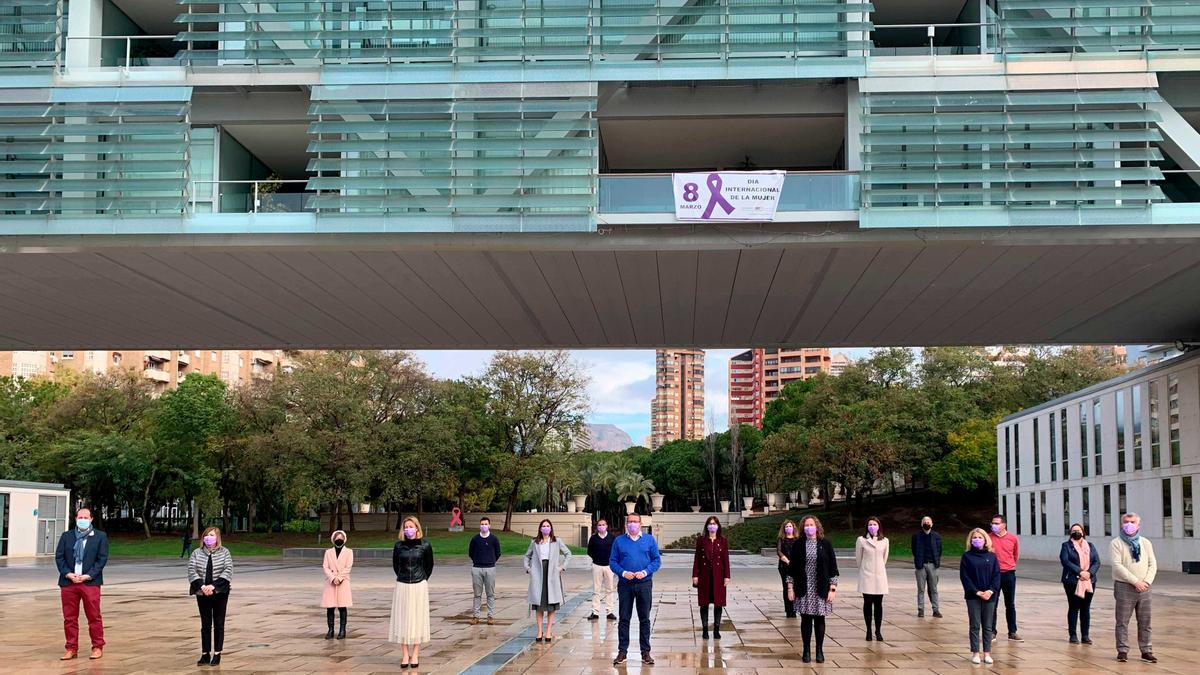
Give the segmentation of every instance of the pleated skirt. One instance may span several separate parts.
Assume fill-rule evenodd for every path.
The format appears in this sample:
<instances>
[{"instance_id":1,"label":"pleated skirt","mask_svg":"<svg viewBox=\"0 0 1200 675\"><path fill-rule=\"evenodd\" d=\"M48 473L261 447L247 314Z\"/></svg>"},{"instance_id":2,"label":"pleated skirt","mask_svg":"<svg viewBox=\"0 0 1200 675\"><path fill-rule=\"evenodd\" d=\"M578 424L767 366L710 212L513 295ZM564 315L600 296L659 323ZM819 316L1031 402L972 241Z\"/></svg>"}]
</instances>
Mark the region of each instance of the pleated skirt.
<instances>
[{"instance_id":1,"label":"pleated skirt","mask_svg":"<svg viewBox=\"0 0 1200 675\"><path fill-rule=\"evenodd\" d=\"M396 583L393 593L391 615L388 634L388 642L410 645L424 644L430 642L430 611L428 585L427 580L414 584Z\"/></svg>"}]
</instances>

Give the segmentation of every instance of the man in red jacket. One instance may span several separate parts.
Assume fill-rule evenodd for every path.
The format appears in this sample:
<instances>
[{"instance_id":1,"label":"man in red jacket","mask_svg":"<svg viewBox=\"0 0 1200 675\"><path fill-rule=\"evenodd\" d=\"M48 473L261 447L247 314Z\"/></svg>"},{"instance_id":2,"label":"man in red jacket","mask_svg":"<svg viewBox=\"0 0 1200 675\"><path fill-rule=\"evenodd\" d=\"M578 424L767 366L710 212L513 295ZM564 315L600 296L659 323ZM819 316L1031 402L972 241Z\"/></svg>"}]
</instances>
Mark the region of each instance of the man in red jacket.
<instances>
[{"instance_id":1,"label":"man in red jacket","mask_svg":"<svg viewBox=\"0 0 1200 675\"><path fill-rule=\"evenodd\" d=\"M998 560L1001 573L1001 594L996 596L994 600L998 608L1000 595L1004 597L1005 615L1008 632L1008 640L1016 642L1023 642L1017 631L1017 624L1015 600L1016 582L1016 570L1019 559L1019 537L1008 531L1005 516L998 514L992 518L991 527L993 548ZM991 628L993 638L997 635L998 611L992 614L993 622Z\"/></svg>"}]
</instances>

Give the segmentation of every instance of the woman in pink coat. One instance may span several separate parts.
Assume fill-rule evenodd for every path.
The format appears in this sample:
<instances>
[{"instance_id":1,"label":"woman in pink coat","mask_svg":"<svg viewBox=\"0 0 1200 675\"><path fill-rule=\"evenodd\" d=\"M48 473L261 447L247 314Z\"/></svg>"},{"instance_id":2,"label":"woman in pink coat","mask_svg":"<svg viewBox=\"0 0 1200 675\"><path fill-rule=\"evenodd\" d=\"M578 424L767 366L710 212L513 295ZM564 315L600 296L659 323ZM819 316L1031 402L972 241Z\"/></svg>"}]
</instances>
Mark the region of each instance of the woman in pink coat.
<instances>
[{"instance_id":1,"label":"woman in pink coat","mask_svg":"<svg viewBox=\"0 0 1200 675\"><path fill-rule=\"evenodd\" d=\"M350 575L354 558L353 551L345 546L347 535L343 530L337 530L330 535L333 547L325 551L323 563L324 574L326 579L322 595L321 606L327 609L327 621L328 629L325 639L334 639L334 608L338 608L339 618L338 640L346 638L347 608L352 606Z\"/></svg>"}]
</instances>

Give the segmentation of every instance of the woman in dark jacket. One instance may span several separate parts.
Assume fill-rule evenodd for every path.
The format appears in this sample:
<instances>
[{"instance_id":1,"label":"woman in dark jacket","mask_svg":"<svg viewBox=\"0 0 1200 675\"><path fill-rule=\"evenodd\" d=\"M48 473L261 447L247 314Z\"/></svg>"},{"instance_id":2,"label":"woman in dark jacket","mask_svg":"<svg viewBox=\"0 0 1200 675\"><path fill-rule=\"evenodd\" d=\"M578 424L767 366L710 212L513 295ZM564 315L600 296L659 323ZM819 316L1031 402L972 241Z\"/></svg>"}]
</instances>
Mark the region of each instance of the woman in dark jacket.
<instances>
[{"instance_id":1,"label":"woman in dark jacket","mask_svg":"<svg viewBox=\"0 0 1200 675\"><path fill-rule=\"evenodd\" d=\"M825 617L832 613L838 584L839 572L833 546L824 536L823 526L815 516L805 516L801 523L804 537L793 546L788 583L789 595L802 619L802 635L804 642L802 661L806 663L811 661L810 643L814 627L816 634L816 663L824 663L823 644L825 633Z\"/></svg>"},{"instance_id":2,"label":"woman in dark jacket","mask_svg":"<svg viewBox=\"0 0 1200 675\"><path fill-rule=\"evenodd\" d=\"M1062 581L1068 601L1068 618L1069 642L1073 644L1092 644L1089 634L1090 624L1090 606L1094 595L1095 581L1100 565L1100 561L1097 549L1091 542L1087 541L1084 527L1079 522L1070 526L1070 539L1062 544L1060 555L1060 561L1063 568ZM1077 622L1080 633L1076 632Z\"/></svg>"},{"instance_id":3,"label":"woman in dark jacket","mask_svg":"<svg viewBox=\"0 0 1200 675\"><path fill-rule=\"evenodd\" d=\"M968 535L966 549L960 560L960 578L964 591L969 619L969 638L973 664L994 663L990 653L992 637L989 627L996 608L993 598L1000 590L1000 571L998 559L993 551L990 535L980 528L975 528ZM982 635L982 660L980 656L980 639Z\"/></svg>"},{"instance_id":4,"label":"woman in dark jacket","mask_svg":"<svg viewBox=\"0 0 1200 675\"><path fill-rule=\"evenodd\" d=\"M201 620L202 655L196 665L220 665L223 646L225 621L233 573L233 560L229 550L222 545L220 529L210 526L202 534L200 547L194 550L188 559L188 578L190 586L190 594L195 595Z\"/></svg>"},{"instance_id":5,"label":"woman in dark jacket","mask_svg":"<svg viewBox=\"0 0 1200 675\"><path fill-rule=\"evenodd\" d=\"M393 547L393 566L397 582L393 593L391 617L388 636L389 642L402 644L402 668L418 667L420 645L430 641L430 617L428 583L433 567L433 556L431 544L423 540L423 531L418 520L413 517L406 517L402 524L401 539ZM411 662L409 650L411 646Z\"/></svg>"},{"instance_id":6,"label":"woman in dark jacket","mask_svg":"<svg viewBox=\"0 0 1200 675\"><path fill-rule=\"evenodd\" d=\"M709 639L708 622L708 609L710 604L714 605L713 638L719 640L722 611L726 604L726 590L730 577L729 550L728 542L722 534L720 520L715 516L710 516L706 521L705 530L697 540L692 571L692 585L697 589L703 630L702 639Z\"/></svg>"},{"instance_id":7,"label":"woman in dark jacket","mask_svg":"<svg viewBox=\"0 0 1200 675\"><path fill-rule=\"evenodd\" d=\"M782 593L786 618L792 618L796 617L794 601L789 600L788 587L788 578L790 574L790 558L795 544L799 539L799 529L792 520L786 520L781 524L777 539L778 570L782 585Z\"/></svg>"}]
</instances>

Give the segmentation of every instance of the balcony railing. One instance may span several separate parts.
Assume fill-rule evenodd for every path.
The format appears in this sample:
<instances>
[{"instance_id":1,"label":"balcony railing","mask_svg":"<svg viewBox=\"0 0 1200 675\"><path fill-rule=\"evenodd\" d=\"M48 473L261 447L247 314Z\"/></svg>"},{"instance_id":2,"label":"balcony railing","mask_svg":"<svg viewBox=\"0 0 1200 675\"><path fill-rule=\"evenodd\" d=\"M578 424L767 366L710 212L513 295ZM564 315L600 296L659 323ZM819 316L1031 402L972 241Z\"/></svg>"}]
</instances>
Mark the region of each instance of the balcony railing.
<instances>
[{"instance_id":1,"label":"balcony railing","mask_svg":"<svg viewBox=\"0 0 1200 675\"><path fill-rule=\"evenodd\" d=\"M191 196L191 213L198 212L200 204L210 205L215 197L217 206L213 211L219 213L294 213L316 211L308 202L319 194L314 191L286 192L277 192L279 185L308 185L308 179L284 180L263 180L193 181ZM226 191L221 186L231 186L232 190ZM202 186L209 186L202 190Z\"/></svg>"},{"instance_id":2,"label":"balcony railing","mask_svg":"<svg viewBox=\"0 0 1200 675\"><path fill-rule=\"evenodd\" d=\"M853 211L859 209L859 176L854 172L804 173L789 173L786 177L778 206L778 212L829 211ZM613 214L636 214L675 213L671 174L610 174L600 176L599 212Z\"/></svg>"},{"instance_id":3,"label":"balcony railing","mask_svg":"<svg viewBox=\"0 0 1200 675\"><path fill-rule=\"evenodd\" d=\"M133 54L133 45L135 41L159 40L166 41L172 41L176 40L176 35L147 35L115 36L104 35L100 36L67 36L68 47L71 41L84 41L119 42L123 43L123 61L118 57L117 62L111 62L108 57L103 55L99 67L118 67L127 72L132 66L160 66L165 65L178 66L178 61L172 58L147 57Z\"/></svg>"}]
</instances>

